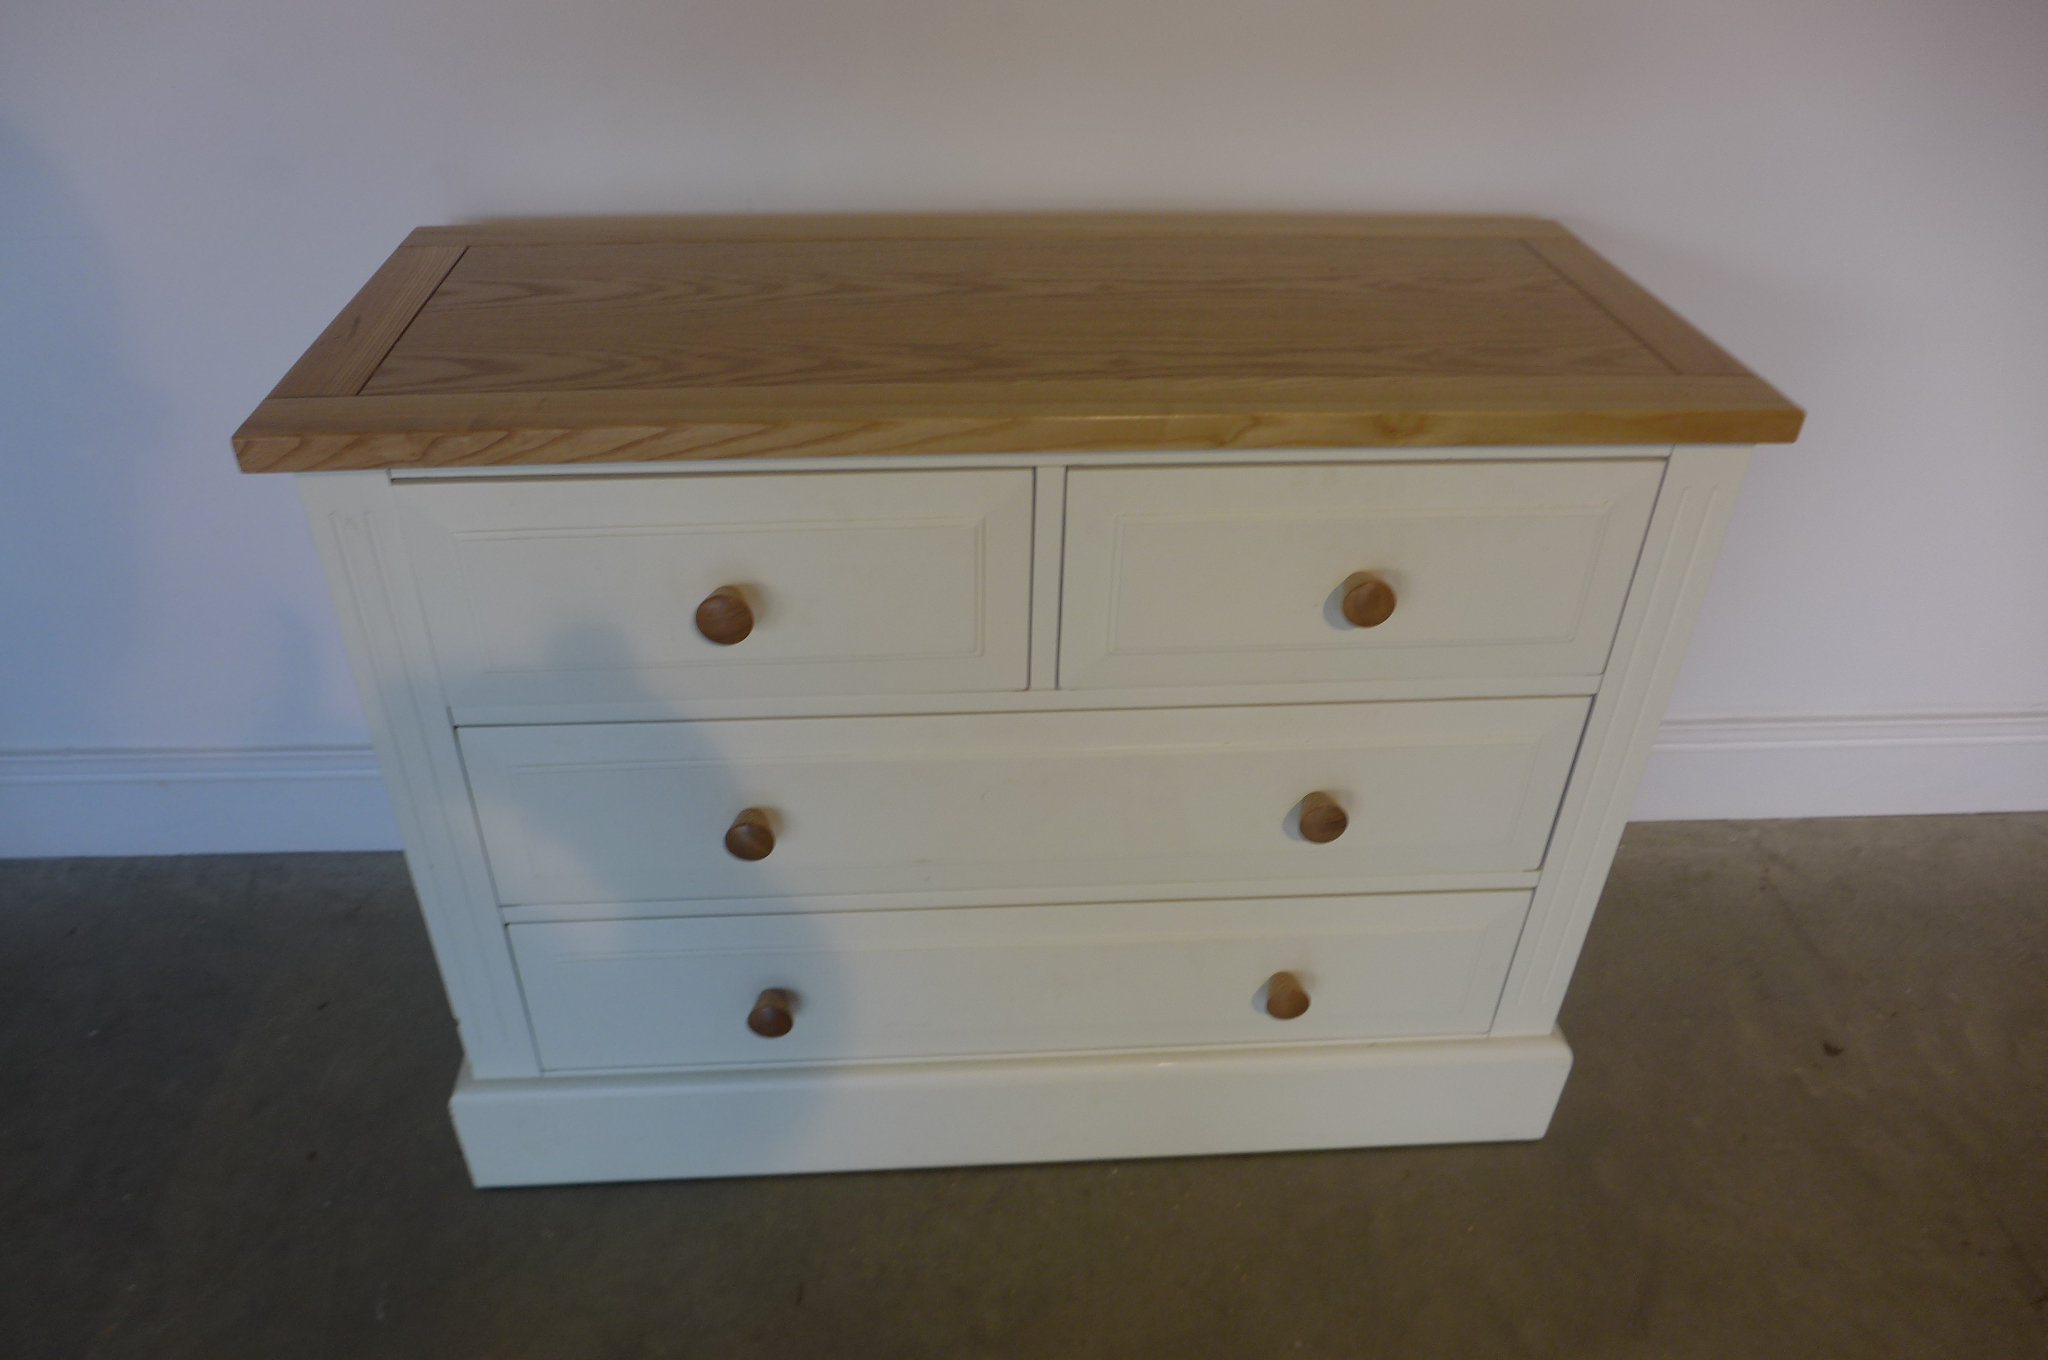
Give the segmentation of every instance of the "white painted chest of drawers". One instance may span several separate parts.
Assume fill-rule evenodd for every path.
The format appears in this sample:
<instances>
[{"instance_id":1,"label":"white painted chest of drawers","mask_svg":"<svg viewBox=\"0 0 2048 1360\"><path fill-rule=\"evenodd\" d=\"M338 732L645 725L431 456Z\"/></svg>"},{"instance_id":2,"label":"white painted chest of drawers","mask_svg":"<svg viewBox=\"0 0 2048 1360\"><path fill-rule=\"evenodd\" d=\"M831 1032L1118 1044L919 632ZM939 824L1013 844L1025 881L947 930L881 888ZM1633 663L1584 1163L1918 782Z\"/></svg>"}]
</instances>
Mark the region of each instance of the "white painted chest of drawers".
<instances>
[{"instance_id":1,"label":"white painted chest of drawers","mask_svg":"<svg viewBox=\"0 0 2048 1360\"><path fill-rule=\"evenodd\" d=\"M1554 1023L1750 450L1797 431L1797 410L1555 228L1525 219L670 219L518 223L417 233L236 437L245 468L299 472L468 1059L452 1107L474 1178L482 1185L1519 1138L1544 1132L1571 1061Z\"/></svg>"}]
</instances>

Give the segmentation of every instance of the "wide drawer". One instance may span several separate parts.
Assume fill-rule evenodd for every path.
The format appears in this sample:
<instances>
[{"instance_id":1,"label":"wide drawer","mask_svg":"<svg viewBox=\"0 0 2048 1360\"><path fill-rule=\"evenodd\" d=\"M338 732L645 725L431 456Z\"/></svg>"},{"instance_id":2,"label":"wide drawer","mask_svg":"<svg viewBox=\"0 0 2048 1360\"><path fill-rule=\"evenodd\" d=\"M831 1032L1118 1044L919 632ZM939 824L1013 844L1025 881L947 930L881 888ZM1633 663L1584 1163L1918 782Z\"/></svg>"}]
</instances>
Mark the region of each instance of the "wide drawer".
<instances>
[{"instance_id":1,"label":"wide drawer","mask_svg":"<svg viewBox=\"0 0 2048 1360\"><path fill-rule=\"evenodd\" d=\"M1218 897L1279 880L1359 881L1379 876L1529 870L1539 867L1589 702L1581 697L1362 704L465 728L459 735L500 899L507 904L709 899L1117 884L1203 885ZM1318 792L1334 798L1349 820L1335 840L1311 844L1298 825L1305 798ZM774 844L765 858L742 860L726 849L729 830L746 809L763 809Z\"/></svg>"},{"instance_id":2,"label":"wide drawer","mask_svg":"<svg viewBox=\"0 0 2048 1360\"><path fill-rule=\"evenodd\" d=\"M1021 689L1028 676L1032 472L1009 469L855 474L560 478L402 483L394 490L444 684L454 704L542 705L761 695L810 695ZM715 641L698 626L699 605L728 586L737 590L745 616L728 606L724 626L751 619L741 641Z\"/></svg>"},{"instance_id":3,"label":"wide drawer","mask_svg":"<svg viewBox=\"0 0 2048 1360\"><path fill-rule=\"evenodd\" d=\"M550 1070L820 1061L1481 1033L1489 1027L1530 896L1523 891L1366 897L564 922L512 926L510 933L543 1064ZM1306 1013L1282 1022L1264 1010L1269 979L1290 971L1310 997ZM788 1032L768 1039L750 1029L747 1018L770 988L787 993Z\"/></svg>"},{"instance_id":4,"label":"wide drawer","mask_svg":"<svg viewBox=\"0 0 2048 1360\"><path fill-rule=\"evenodd\" d=\"M1068 477L1059 675L1063 688L1495 676L1597 676L1603 669L1662 473L1659 460L1564 462L1075 469ZM1369 576L1391 591L1392 614L1361 627L1346 616L1343 600Z\"/></svg>"}]
</instances>

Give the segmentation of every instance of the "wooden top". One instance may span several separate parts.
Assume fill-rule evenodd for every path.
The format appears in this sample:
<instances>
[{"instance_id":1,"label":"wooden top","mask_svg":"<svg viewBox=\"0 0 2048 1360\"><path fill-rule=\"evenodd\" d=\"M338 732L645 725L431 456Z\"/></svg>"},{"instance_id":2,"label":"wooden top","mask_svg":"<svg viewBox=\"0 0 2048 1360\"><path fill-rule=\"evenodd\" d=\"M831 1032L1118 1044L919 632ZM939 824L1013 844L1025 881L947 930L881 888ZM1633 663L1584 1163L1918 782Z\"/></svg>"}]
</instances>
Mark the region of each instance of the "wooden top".
<instances>
[{"instance_id":1,"label":"wooden top","mask_svg":"<svg viewBox=\"0 0 2048 1360\"><path fill-rule=\"evenodd\" d=\"M658 218L519 220L414 231L234 436L246 472L883 454L1370 446L1791 441L1803 420L1797 408L1553 222L1515 217L1121 215L1117 216Z\"/></svg>"}]
</instances>

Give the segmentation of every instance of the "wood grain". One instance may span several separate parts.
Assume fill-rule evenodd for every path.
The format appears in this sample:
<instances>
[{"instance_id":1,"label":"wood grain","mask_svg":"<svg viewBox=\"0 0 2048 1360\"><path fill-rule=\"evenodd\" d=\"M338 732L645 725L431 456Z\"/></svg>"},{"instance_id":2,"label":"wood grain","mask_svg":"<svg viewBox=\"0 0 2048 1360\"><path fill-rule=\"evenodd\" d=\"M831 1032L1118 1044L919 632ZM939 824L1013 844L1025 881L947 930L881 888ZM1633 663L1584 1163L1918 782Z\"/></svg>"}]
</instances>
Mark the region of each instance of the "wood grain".
<instances>
[{"instance_id":1,"label":"wood grain","mask_svg":"<svg viewBox=\"0 0 2048 1360\"><path fill-rule=\"evenodd\" d=\"M1723 376L1740 375L1747 372L1736 360L1582 242L1568 236L1530 238L1525 245L1658 354L1678 373Z\"/></svg>"},{"instance_id":2,"label":"wood grain","mask_svg":"<svg viewBox=\"0 0 2048 1360\"><path fill-rule=\"evenodd\" d=\"M1067 242L897 241L471 247L362 391L367 395L648 388L862 386L908 383L1293 379L1428 375L1665 375L1671 366L1518 241L1393 238L1368 243L1330 238L1149 238Z\"/></svg>"},{"instance_id":3,"label":"wood grain","mask_svg":"<svg viewBox=\"0 0 2048 1360\"><path fill-rule=\"evenodd\" d=\"M1796 436L1800 411L1555 225L1525 218L1194 217L617 219L422 230L235 437L245 471L888 454L1398 445L1776 441Z\"/></svg>"},{"instance_id":4,"label":"wood grain","mask_svg":"<svg viewBox=\"0 0 2048 1360\"><path fill-rule=\"evenodd\" d=\"M912 391L883 389L862 408L820 392L787 391L768 401L710 390L530 395L276 400L266 402L237 433L233 444L247 472L293 472L402 467L468 467L650 461L935 454L1360 447L1783 442L1795 438L1803 415L1764 382L1748 375L1727 379L1595 380L1372 380L1228 401L1226 392L1173 400L1173 384L1148 384L1091 408L1084 401L1027 401L1026 394L950 392L920 403Z\"/></svg>"},{"instance_id":5,"label":"wood grain","mask_svg":"<svg viewBox=\"0 0 2048 1360\"><path fill-rule=\"evenodd\" d=\"M1378 376L1400 372L1669 372L1624 328L1515 240L1384 239L1366 250L1342 238L1143 238L1074 242L1017 239L996 250L977 240L765 242L472 248L372 381L368 392L1029 381Z\"/></svg>"},{"instance_id":6,"label":"wood grain","mask_svg":"<svg viewBox=\"0 0 2048 1360\"><path fill-rule=\"evenodd\" d=\"M272 398L345 397L359 392L410 322L463 256L464 247L450 244L407 245L402 246L386 261L273 390Z\"/></svg>"}]
</instances>

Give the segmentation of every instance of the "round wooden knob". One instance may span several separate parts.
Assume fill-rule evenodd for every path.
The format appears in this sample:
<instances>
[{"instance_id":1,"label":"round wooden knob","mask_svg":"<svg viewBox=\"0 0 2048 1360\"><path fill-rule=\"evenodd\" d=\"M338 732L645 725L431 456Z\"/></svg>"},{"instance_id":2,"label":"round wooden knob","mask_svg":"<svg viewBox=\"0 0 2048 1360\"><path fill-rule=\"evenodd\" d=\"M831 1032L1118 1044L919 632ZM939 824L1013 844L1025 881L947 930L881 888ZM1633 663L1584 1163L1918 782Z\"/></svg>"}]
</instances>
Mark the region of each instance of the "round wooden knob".
<instances>
[{"instance_id":1,"label":"round wooden knob","mask_svg":"<svg viewBox=\"0 0 2048 1360\"><path fill-rule=\"evenodd\" d=\"M1394 611L1396 604L1395 592L1389 584L1376 576L1361 573L1347 588L1342 600L1342 611L1346 619L1355 626L1362 628L1373 628L1386 621Z\"/></svg>"},{"instance_id":2,"label":"round wooden knob","mask_svg":"<svg viewBox=\"0 0 2048 1360\"><path fill-rule=\"evenodd\" d=\"M793 1013L794 999L791 993L782 989L768 989L761 992L753 1009L747 1017L748 1028L755 1034L769 1038L777 1038L789 1033L793 1026Z\"/></svg>"},{"instance_id":3,"label":"round wooden knob","mask_svg":"<svg viewBox=\"0 0 2048 1360\"><path fill-rule=\"evenodd\" d=\"M1272 1017L1283 1020L1298 1018L1310 1008L1310 997L1295 974L1283 971L1272 976L1267 985L1266 1011Z\"/></svg>"},{"instance_id":4,"label":"round wooden knob","mask_svg":"<svg viewBox=\"0 0 2048 1360\"><path fill-rule=\"evenodd\" d=\"M1348 815L1330 794L1318 792L1306 795L1301 804L1300 827L1302 835L1307 841L1320 844L1333 841L1342 835L1348 826Z\"/></svg>"},{"instance_id":5,"label":"round wooden knob","mask_svg":"<svg viewBox=\"0 0 2048 1360\"><path fill-rule=\"evenodd\" d=\"M721 587L706 598L697 609L695 619L697 630L708 640L723 647L737 644L749 636L754 625L753 613L738 587L729 585Z\"/></svg>"},{"instance_id":6,"label":"round wooden knob","mask_svg":"<svg viewBox=\"0 0 2048 1360\"><path fill-rule=\"evenodd\" d=\"M773 851L776 842L766 809L749 807L739 814L725 835L724 844L729 853L742 860L757 861L766 857Z\"/></svg>"}]
</instances>

